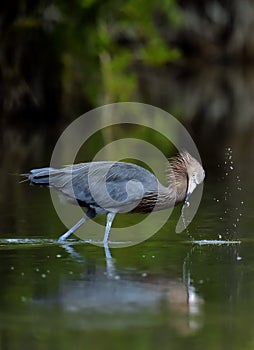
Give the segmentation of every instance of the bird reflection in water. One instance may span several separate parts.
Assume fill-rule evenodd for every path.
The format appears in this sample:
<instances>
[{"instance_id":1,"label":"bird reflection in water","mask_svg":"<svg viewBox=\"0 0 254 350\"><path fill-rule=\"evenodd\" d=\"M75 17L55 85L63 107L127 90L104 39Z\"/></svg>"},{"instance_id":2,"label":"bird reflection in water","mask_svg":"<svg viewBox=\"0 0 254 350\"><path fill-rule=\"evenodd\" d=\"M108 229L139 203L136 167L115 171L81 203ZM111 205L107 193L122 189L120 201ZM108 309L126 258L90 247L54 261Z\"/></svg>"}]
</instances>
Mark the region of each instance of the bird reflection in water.
<instances>
[{"instance_id":1,"label":"bird reflection in water","mask_svg":"<svg viewBox=\"0 0 254 350\"><path fill-rule=\"evenodd\" d=\"M119 320L124 313L132 314L131 321L135 327L135 314L139 315L143 313L147 314L147 320L143 322L155 322L153 320L159 317L154 317L156 314L163 315L164 321L167 321L168 327L178 332L178 334L186 336L195 334L203 325L203 298L197 292L193 283L191 263L195 249L192 248L184 260L182 268L183 274L182 278L168 278L163 275L147 271L146 273L132 271L126 274L126 268L123 271L117 267L117 260L113 258L105 259L105 268L100 263L90 262L87 260L87 254L85 260L82 255L76 252L75 246L78 244L71 245L69 241L62 244L62 248L67 248L68 253L70 253L74 260L78 257L78 262L81 263L81 258L87 267L87 271L85 270L82 279L79 275L76 281L73 275L72 280L60 285L60 290L57 296L57 302L61 305L62 308L83 314L87 311L93 310L94 313L98 312L100 315L102 312L106 314L110 313L112 322L112 315L117 315L117 319L120 323L126 322L126 317L121 322ZM96 264L96 267L91 269L91 264ZM51 296L54 303L56 300L55 296ZM89 325L86 326L93 327L89 318ZM106 327L113 326L114 324L107 324ZM82 316L82 325L84 321ZM51 301L47 299L47 303Z\"/></svg>"}]
</instances>

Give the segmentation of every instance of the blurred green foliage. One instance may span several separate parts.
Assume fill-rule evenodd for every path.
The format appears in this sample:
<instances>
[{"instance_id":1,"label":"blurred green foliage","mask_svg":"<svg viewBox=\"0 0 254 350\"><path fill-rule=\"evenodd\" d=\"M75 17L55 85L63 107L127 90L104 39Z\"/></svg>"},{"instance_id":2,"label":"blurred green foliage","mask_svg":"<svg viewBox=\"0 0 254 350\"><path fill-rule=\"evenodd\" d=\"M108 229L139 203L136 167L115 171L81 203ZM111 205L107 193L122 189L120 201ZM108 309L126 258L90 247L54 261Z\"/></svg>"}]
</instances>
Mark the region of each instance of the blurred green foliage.
<instances>
[{"instance_id":1,"label":"blurred green foliage","mask_svg":"<svg viewBox=\"0 0 254 350\"><path fill-rule=\"evenodd\" d=\"M144 0L112 1L103 2L96 0L77 0L71 3L59 2L57 6L61 14L61 20L57 26L56 37L57 43L62 52L62 57L65 87L66 91L75 94L75 86L81 88L84 97L93 105L131 100L137 93L137 78L134 67L139 62L148 65L159 65L179 59L180 54L179 50L171 47L167 44L160 29L160 23L166 22L176 26L181 22L177 11L175 0L163 0L158 4L155 0L142 1Z\"/></svg>"}]
</instances>

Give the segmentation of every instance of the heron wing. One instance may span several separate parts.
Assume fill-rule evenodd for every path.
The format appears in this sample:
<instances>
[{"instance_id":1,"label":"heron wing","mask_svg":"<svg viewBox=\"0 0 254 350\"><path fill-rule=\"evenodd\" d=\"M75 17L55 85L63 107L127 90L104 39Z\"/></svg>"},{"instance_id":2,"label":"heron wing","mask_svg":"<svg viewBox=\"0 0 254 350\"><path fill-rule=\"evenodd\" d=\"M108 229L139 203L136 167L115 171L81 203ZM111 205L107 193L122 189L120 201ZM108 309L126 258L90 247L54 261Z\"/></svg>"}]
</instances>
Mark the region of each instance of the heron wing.
<instances>
[{"instance_id":1,"label":"heron wing","mask_svg":"<svg viewBox=\"0 0 254 350\"><path fill-rule=\"evenodd\" d=\"M123 162L93 162L91 163L83 163L59 169L55 169L50 174L50 185L68 197L77 200L81 203L85 203L90 206L104 208L105 210L118 212L129 211L136 207L143 197L151 193L158 193L158 186L161 186L156 177L149 171L137 165Z\"/></svg>"}]
</instances>

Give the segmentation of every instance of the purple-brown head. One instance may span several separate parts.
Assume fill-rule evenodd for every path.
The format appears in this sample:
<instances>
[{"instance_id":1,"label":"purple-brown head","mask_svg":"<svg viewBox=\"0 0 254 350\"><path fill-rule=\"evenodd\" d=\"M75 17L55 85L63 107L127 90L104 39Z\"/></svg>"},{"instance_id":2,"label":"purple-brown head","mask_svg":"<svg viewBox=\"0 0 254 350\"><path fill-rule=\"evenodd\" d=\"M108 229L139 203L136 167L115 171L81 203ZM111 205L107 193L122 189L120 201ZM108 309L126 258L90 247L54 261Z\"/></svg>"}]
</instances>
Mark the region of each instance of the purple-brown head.
<instances>
[{"instance_id":1,"label":"purple-brown head","mask_svg":"<svg viewBox=\"0 0 254 350\"><path fill-rule=\"evenodd\" d=\"M186 196L185 201L187 203L191 194L195 190L196 186L202 183L205 177L205 172L201 164L187 152L184 152L179 155L183 158L185 165L186 163L186 168L188 179L188 184Z\"/></svg>"},{"instance_id":2,"label":"purple-brown head","mask_svg":"<svg viewBox=\"0 0 254 350\"><path fill-rule=\"evenodd\" d=\"M185 200L185 203L188 203L190 197L193 192L197 186L202 183L205 177L205 172L203 168L199 162L188 153L187 151L182 152L176 157L171 158L170 166L169 179L170 182L174 181L177 188L177 192L180 197L178 201Z\"/></svg>"}]
</instances>

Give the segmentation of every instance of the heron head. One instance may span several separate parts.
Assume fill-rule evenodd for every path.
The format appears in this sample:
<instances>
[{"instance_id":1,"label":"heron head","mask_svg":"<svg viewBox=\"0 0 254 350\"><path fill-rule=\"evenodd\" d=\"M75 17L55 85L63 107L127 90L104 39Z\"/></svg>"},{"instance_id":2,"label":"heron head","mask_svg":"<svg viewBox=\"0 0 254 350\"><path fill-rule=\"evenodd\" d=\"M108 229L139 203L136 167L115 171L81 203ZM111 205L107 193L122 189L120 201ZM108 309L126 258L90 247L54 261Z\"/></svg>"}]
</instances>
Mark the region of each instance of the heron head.
<instances>
[{"instance_id":1,"label":"heron head","mask_svg":"<svg viewBox=\"0 0 254 350\"><path fill-rule=\"evenodd\" d=\"M187 190L186 194L185 203L188 203L188 201L191 195L197 186L198 185L202 183L205 177L205 172L203 168L199 162L188 153L186 152L180 154L184 162L186 167L188 185L187 183Z\"/></svg>"}]
</instances>

